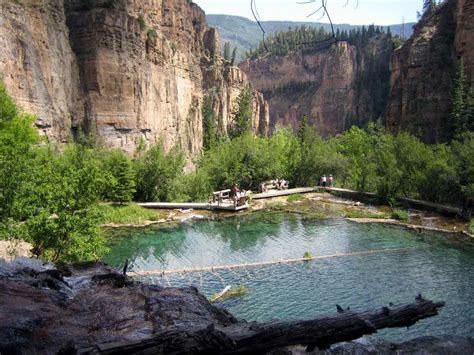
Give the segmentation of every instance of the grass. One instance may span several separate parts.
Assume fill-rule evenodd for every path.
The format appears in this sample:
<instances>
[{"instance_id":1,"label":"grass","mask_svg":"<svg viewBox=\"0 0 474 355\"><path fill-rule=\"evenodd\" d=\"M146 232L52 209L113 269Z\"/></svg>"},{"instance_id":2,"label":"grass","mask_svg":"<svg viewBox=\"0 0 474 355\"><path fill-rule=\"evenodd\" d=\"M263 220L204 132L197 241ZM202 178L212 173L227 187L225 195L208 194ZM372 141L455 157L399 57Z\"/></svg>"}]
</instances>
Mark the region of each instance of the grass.
<instances>
[{"instance_id":1,"label":"grass","mask_svg":"<svg viewBox=\"0 0 474 355\"><path fill-rule=\"evenodd\" d=\"M352 210L348 210L344 213L344 217L347 218L361 218L380 219L387 219L389 216L385 213L378 213L372 212L365 210L361 210L356 209Z\"/></svg>"},{"instance_id":2,"label":"grass","mask_svg":"<svg viewBox=\"0 0 474 355\"><path fill-rule=\"evenodd\" d=\"M271 210L277 211L281 211L285 210L285 204L277 202L276 203L272 203L268 205L268 208Z\"/></svg>"},{"instance_id":3,"label":"grass","mask_svg":"<svg viewBox=\"0 0 474 355\"><path fill-rule=\"evenodd\" d=\"M408 212L405 210L398 209L394 209L392 212L391 217L394 219L403 221L407 221L408 219Z\"/></svg>"},{"instance_id":4,"label":"grass","mask_svg":"<svg viewBox=\"0 0 474 355\"><path fill-rule=\"evenodd\" d=\"M100 207L104 216L103 223L108 224L142 224L147 221L157 221L163 218L159 211L148 209L141 207L133 203L129 203L131 204L121 206L108 204L102 204Z\"/></svg>"},{"instance_id":5,"label":"grass","mask_svg":"<svg viewBox=\"0 0 474 355\"><path fill-rule=\"evenodd\" d=\"M234 289L231 289L224 294L224 295L217 299L218 293L212 295L209 300L210 302L214 302L218 300L222 300L235 297L241 297L245 296L248 292L248 288L242 285Z\"/></svg>"},{"instance_id":6,"label":"grass","mask_svg":"<svg viewBox=\"0 0 474 355\"><path fill-rule=\"evenodd\" d=\"M293 194L295 195L291 195L287 198L287 202L294 202L301 201L305 199L303 195L301 194Z\"/></svg>"}]
</instances>

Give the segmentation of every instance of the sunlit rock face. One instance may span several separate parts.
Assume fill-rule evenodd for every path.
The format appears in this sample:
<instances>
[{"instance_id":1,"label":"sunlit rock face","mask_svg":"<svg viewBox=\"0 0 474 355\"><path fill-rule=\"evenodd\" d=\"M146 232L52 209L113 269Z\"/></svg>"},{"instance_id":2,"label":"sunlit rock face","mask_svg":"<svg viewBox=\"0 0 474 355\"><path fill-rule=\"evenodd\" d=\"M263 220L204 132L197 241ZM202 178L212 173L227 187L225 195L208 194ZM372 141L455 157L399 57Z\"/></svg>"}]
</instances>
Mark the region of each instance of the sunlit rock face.
<instances>
[{"instance_id":1,"label":"sunlit rock face","mask_svg":"<svg viewBox=\"0 0 474 355\"><path fill-rule=\"evenodd\" d=\"M272 128L279 126L289 126L297 129L303 116L307 115L310 121L323 136L341 133L353 125L366 126L368 122L382 119L389 91L389 65L392 48L391 38L383 34L369 40L366 45L358 47L341 42L310 54L305 54L299 51L288 55L263 58L244 62L240 66L256 89L264 93L270 104L270 124Z\"/></svg>"},{"instance_id":2,"label":"sunlit rock face","mask_svg":"<svg viewBox=\"0 0 474 355\"><path fill-rule=\"evenodd\" d=\"M413 133L426 142L433 143L444 141L450 134L450 125L448 118L451 105L451 99L457 59L462 59L464 63L467 82L473 83L474 79L474 24L474 5L473 1L457 0L450 0L434 11L425 16L415 27L413 36L392 56L391 93L387 111L387 127L391 132L396 133L404 130Z\"/></svg>"},{"instance_id":3,"label":"sunlit rock face","mask_svg":"<svg viewBox=\"0 0 474 355\"><path fill-rule=\"evenodd\" d=\"M162 141L167 149L177 144L192 156L202 148L202 107L204 95L209 95L222 131L227 131L237 107L237 99L243 88L249 85L246 77L237 67L225 66L219 52L219 34L207 25L204 12L196 5L186 0L161 1L153 0L47 0L39 4L34 0L14 1L6 0L1 3L0 22L0 44L4 50L0 51L0 78L4 80L10 93L24 109L37 115L37 125L51 140L64 142L81 129L95 131L106 145L132 152L142 140L151 144ZM268 105L260 94L254 91L252 126L256 132L266 134L268 130Z\"/></svg>"}]
</instances>

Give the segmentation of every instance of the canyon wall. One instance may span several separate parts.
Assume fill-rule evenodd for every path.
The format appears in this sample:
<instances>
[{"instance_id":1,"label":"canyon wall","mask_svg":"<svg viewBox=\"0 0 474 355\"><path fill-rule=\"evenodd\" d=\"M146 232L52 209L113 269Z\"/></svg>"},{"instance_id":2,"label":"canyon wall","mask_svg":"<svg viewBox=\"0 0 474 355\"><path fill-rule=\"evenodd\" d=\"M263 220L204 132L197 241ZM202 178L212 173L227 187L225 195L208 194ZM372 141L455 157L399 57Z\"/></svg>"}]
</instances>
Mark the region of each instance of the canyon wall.
<instances>
[{"instance_id":1,"label":"canyon wall","mask_svg":"<svg viewBox=\"0 0 474 355\"><path fill-rule=\"evenodd\" d=\"M413 36L399 49L395 51L391 61L392 72L391 77L391 93L387 108L386 124L388 130L394 133L402 131L409 131L428 143L434 143L446 141L450 136L451 125L449 121L449 112L451 108L451 99L456 68L461 58L464 63L467 83L471 85L474 81L474 0L450 0L425 15L415 27Z\"/></svg>"},{"instance_id":2,"label":"canyon wall","mask_svg":"<svg viewBox=\"0 0 474 355\"><path fill-rule=\"evenodd\" d=\"M291 126L297 129L303 116L307 115L310 121L323 136L341 133L353 125L364 126L369 122L380 119L383 115L389 90L389 61L392 51L392 40L386 34L381 34L371 39L363 46L351 45L344 41L338 42L329 48L306 54L301 51L294 52L284 56L269 56L254 60L249 60L241 64L240 68L246 72L253 86L264 94L270 105L271 127L282 126Z\"/></svg>"},{"instance_id":3,"label":"canyon wall","mask_svg":"<svg viewBox=\"0 0 474 355\"><path fill-rule=\"evenodd\" d=\"M208 28L204 13L198 6L187 0L41 0L2 0L0 18L0 46L6 49L0 52L0 77L5 83L8 90L24 110L38 115L37 125L51 140L64 142L81 129L95 131L106 145L132 152L142 139L151 144L161 141L167 149L177 144L192 156L202 148L202 104L206 95L213 95L212 103L221 131L226 132L231 124L240 92L249 85L247 78L238 68L225 65L219 53L219 35L215 29ZM263 134L268 132L269 109L262 95L254 90L252 126L256 132Z\"/></svg>"}]
</instances>

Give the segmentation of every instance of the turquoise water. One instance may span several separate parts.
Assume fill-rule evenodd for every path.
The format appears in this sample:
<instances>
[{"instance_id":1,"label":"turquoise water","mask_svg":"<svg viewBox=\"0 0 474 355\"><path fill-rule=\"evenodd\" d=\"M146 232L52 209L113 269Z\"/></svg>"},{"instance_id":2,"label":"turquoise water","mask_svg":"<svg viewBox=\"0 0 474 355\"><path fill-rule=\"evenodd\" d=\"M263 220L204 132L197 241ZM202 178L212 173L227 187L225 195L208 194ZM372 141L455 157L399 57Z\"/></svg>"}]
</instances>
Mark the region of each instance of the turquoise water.
<instances>
[{"instance_id":1,"label":"turquoise water","mask_svg":"<svg viewBox=\"0 0 474 355\"><path fill-rule=\"evenodd\" d=\"M379 253L368 255L340 257L286 265L278 265L213 272L190 272L161 276L142 277L141 280L168 286L196 285L207 297L229 285L245 285L249 291L245 297L223 301L220 305L226 307L236 316L247 320L304 319L335 312L335 303L356 310L363 310L388 304L412 301L420 291L426 298L447 302L439 316L424 320L411 328L386 330L379 333L387 339L395 341L423 335L474 335L474 242L469 239L429 233L416 233L399 227L377 224L359 224L340 219L326 220L305 219L300 215L277 213L262 213L212 221L198 221L171 227L150 228L139 230L121 230L110 242L111 252L104 260L119 268L128 257L131 262L130 271L174 269L299 258L308 250L315 256L395 248L415 248L394 253Z\"/></svg>"}]
</instances>

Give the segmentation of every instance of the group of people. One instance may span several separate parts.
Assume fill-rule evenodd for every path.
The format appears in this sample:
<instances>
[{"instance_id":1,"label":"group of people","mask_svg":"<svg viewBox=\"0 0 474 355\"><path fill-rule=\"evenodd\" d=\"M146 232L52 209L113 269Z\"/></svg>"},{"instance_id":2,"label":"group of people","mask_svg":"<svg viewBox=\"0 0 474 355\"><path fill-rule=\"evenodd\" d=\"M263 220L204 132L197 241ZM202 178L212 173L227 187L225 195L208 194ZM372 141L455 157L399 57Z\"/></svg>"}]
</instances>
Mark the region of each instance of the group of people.
<instances>
[{"instance_id":1,"label":"group of people","mask_svg":"<svg viewBox=\"0 0 474 355\"><path fill-rule=\"evenodd\" d=\"M333 187L334 185L334 179L332 174L330 174L328 178L326 175L324 175L320 178L319 185L325 187Z\"/></svg>"},{"instance_id":2,"label":"group of people","mask_svg":"<svg viewBox=\"0 0 474 355\"><path fill-rule=\"evenodd\" d=\"M270 186L278 190L281 190L288 189L289 185L289 182L285 180L281 179L274 179L267 183L265 182L260 183L259 188L259 192L264 193L264 192L268 192Z\"/></svg>"},{"instance_id":3,"label":"group of people","mask_svg":"<svg viewBox=\"0 0 474 355\"><path fill-rule=\"evenodd\" d=\"M238 206L246 203L248 198L247 193L245 190L240 190L237 184L234 184L231 189L230 193L230 197L234 200L235 205L237 205Z\"/></svg>"}]
</instances>

